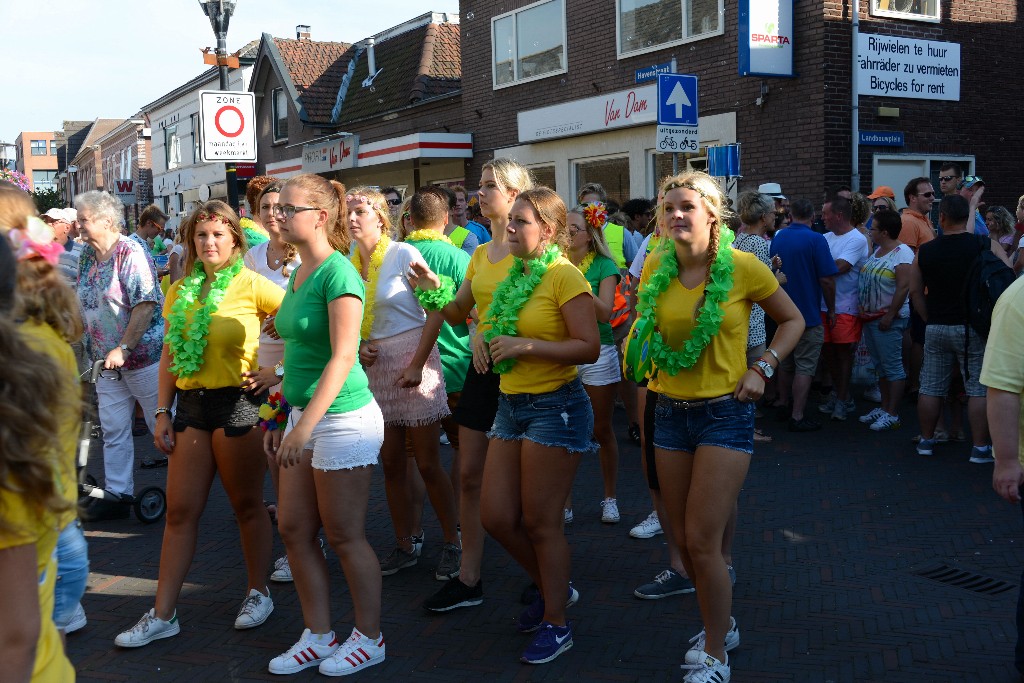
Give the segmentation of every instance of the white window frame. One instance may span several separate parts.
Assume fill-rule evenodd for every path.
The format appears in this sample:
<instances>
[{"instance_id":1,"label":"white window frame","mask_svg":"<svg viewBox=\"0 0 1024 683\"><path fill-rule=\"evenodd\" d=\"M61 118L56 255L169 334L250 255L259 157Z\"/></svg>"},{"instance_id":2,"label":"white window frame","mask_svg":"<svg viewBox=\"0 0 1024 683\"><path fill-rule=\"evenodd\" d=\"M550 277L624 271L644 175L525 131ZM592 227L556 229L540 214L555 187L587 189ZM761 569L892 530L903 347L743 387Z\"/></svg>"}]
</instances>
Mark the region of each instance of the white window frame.
<instances>
[{"instance_id":1,"label":"white window frame","mask_svg":"<svg viewBox=\"0 0 1024 683\"><path fill-rule=\"evenodd\" d=\"M566 11L567 0L540 0L530 4L491 18L491 30L490 34L491 50L492 82L492 89L497 90L515 86L530 82L563 74L568 73L568 49ZM497 77L495 41L495 23L509 17L513 17L512 28L512 41L517 50L513 57L513 63L514 69L518 68L519 57L518 52L518 22L514 16L542 5L557 1L561 1L562 9L562 41L564 61L565 66L561 69L548 72L538 75L522 78L515 78L509 83L498 84Z\"/></svg>"},{"instance_id":2,"label":"white window frame","mask_svg":"<svg viewBox=\"0 0 1024 683\"><path fill-rule=\"evenodd\" d=\"M718 0L718 12L720 19L718 30L693 36L687 36L688 30L686 5L693 0L679 0L682 8L682 19L681 28L682 38L664 43L623 53L621 37L621 0L615 0L615 28L617 59L624 59L684 44L724 35L726 19L725 14L725 0Z\"/></svg>"},{"instance_id":3,"label":"white window frame","mask_svg":"<svg viewBox=\"0 0 1024 683\"><path fill-rule=\"evenodd\" d=\"M869 12L870 16L891 18L912 21L931 23L940 23L942 19L941 4L941 0L926 0L935 4L936 12L934 16L930 15L889 9L885 10L878 8L882 0L869 0ZM897 0L889 0L890 4Z\"/></svg>"},{"instance_id":4,"label":"white window frame","mask_svg":"<svg viewBox=\"0 0 1024 683\"><path fill-rule=\"evenodd\" d=\"M275 143L287 141L289 131L287 130L288 118L288 113L287 100L284 96L284 87L272 89L272 135ZM279 136L279 123L283 117L285 124L286 130L283 136ZM279 94L284 100L284 109L283 116L278 104L278 100Z\"/></svg>"},{"instance_id":5,"label":"white window frame","mask_svg":"<svg viewBox=\"0 0 1024 683\"><path fill-rule=\"evenodd\" d=\"M164 130L165 161L167 170L171 170L181 166L180 143L180 138L177 133L177 124L166 126Z\"/></svg>"},{"instance_id":6,"label":"white window frame","mask_svg":"<svg viewBox=\"0 0 1024 683\"><path fill-rule=\"evenodd\" d=\"M664 154L653 148L646 149L645 182L648 197L655 198L659 192L657 172L657 156ZM721 143L715 142L708 142L701 141L696 155L687 157L681 153L678 164L679 174L694 170L693 162L704 162L705 168L707 163L707 147Z\"/></svg>"}]
</instances>

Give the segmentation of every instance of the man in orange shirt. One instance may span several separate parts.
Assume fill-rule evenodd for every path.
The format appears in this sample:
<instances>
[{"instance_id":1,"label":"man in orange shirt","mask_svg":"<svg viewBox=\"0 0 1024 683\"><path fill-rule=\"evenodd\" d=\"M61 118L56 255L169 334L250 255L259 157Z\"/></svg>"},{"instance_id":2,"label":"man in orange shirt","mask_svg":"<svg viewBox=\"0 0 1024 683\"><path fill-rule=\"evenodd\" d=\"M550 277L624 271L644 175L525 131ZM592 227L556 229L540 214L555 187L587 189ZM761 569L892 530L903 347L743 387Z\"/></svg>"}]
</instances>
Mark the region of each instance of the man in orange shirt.
<instances>
[{"instance_id":1,"label":"man in orange shirt","mask_svg":"<svg viewBox=\"0 0 1024 683\"><path fill-rule=\"evenodd\" d=\"M935 238L935 232L928 216L935 198L934 190L929 179L925 177L917 177L908 182L904 190L904 196L907 206L902 213L902 227L898 240L909 246L916 253L921 245Z\"/></svg>"}]
</instances>

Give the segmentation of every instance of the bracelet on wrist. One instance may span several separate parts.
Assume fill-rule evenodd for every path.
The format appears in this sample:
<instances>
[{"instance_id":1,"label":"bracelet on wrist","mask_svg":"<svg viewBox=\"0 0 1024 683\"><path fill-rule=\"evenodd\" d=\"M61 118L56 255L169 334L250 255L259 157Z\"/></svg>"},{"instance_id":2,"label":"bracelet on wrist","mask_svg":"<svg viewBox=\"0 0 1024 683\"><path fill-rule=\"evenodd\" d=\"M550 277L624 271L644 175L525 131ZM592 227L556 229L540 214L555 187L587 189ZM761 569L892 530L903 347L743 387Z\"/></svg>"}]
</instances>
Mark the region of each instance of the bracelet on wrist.
<instances>
[{"instance_id":1,"label":"bracelet on wrist","mask_svg":"<svg viewBox=\"0 0 1024 683\"><path fill-rule=\"evenodd\" d=\"M756 365L751 365L748 369L753 371L760 375L763 380L767 383L768 379L764 372L761 368Z\"/></svg>"},{"instance_id":2,"label":"bracelet on wrist","mask_svg":"<svg viewBox=\"0 0 1024 683\"><path fill-rule=\"evenodd\" d=\"M166 414L169 416L172 414L170 408L164 407L157 407L154 412L154 420L158 418L162 414Z\"/></svg>"},{"instance_id":3,"label":"bracelet on wrist","mask_svg":"<svg viewBox=\"0 0 1024 683\"><path fill-rule=\"evenodd\" d=\"M456 291L454 281L449 277L445 275L439 275L440 285L436 290L426 291L417 286L414 292L421 306L428 311L439 311L454 300Z\"/></svg>"},{"instance_id":4,"label":"bracelet on wrist","mask_svg":"<svg viewBox=\"0 0 1024 683\"><path fill-rule=\"evenodd\" d=\"M262 405L259 410L259 423L263 432L279 430L283 430L291 411L291 407L285 400L281 392L277 392L268 397L267 402Z\"/></svg>"},{"instance_id":5,"label":"bracelet on wrist","mask_svg":"<svg viewBox=\"0 0 1024 683\"><path fill-rule=\"evenodd\" d=\"M777 365L781 365L781 360L779 354L770 346L766 348L766 353L770 353L775 359Z\"/></svg>"}]
</instances>

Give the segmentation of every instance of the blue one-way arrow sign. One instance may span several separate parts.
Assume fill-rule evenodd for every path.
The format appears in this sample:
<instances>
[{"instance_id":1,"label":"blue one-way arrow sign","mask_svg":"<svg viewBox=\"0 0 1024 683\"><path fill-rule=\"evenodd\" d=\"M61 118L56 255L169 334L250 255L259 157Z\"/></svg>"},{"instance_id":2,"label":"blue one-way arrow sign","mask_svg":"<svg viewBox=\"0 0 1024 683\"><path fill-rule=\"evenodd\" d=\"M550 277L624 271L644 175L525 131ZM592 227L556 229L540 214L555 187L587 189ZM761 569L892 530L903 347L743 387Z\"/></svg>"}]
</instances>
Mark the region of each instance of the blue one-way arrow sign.
<instances>
[{"instance_id":1,"label":"blue one-way arrow sign","mask_svg":"<svg viewBox=\"0 0 1024 683\"><path fill-rule=\"evenodd\" d=\"M658 123L662 125L687 126L698 126L698 99L697 92L698 76L689 74L658 74Z\"/></svg>"}]
</instances>

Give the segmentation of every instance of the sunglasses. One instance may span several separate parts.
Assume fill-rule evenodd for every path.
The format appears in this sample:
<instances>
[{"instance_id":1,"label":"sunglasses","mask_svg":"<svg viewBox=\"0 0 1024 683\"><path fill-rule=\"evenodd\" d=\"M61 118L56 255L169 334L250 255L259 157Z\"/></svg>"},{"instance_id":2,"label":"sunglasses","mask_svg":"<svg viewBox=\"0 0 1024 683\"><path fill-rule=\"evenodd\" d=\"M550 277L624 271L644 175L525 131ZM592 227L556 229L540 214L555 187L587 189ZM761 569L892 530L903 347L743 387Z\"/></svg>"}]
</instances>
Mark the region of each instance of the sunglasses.
<instances>
[{"instance_id":1,"label":"sunglasses","mask_svg":"<svg viewBox=\"0 0 1024 683\"><path fill-rule=\"evenodd\" d=\"M872 212L878 212L878 211L887 209L889 207L885 204L881 204L879 205L873 205L872 208Z\"/></svg>"},{"instance_id":2,"label":"sunglasses","mask_svg":"<svg viewBox=\"0 0 1024 683\"><path fill-rule=\"evenodd\" d=\"M928 191L930 192L921 193L917 193L917 196L932 197L934 197L934 191Z\"/></svg>"},{"instance_id":3,"label":"sunglasses","mask_svg":"<svg viewBox=\"0 0 1024 683\"><path fill-rule=\"evenodd\" d=\"M940 177L938 179L942 182L948 182L957 178L957 176L949 175L945 176L938 176Z\"/></svg>"},{"instance_id":4,"label":"sunglasses","mask_svg":"<svg viewBox=\"0 0 1024 683\"><path fill-rule=\"evenodd\" d=\"M387 204L390 206L399 206L403 203L401 199L387 199Z\"/></svg>"}]
</instances>

